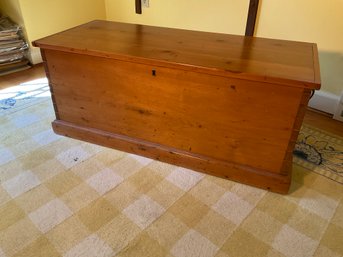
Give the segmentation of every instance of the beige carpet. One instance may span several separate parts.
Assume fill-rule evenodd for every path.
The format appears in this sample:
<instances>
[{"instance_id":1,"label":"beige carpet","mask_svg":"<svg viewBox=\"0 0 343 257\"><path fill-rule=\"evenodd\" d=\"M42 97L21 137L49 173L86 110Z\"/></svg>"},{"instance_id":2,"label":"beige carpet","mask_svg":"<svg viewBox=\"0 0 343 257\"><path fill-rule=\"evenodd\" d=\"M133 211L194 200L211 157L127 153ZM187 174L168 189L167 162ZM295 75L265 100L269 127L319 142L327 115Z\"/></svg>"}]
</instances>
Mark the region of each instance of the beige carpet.
<instances>
[{"instance_id":1,"label":"beige carpet","mask_svg":"<svg viewBox=\"0 0 343 257\"><path fill-rule=\"evenodd\" d=\"M51 131L50 123L54 116L50 100L46 101L0 117L0 257L52 257L63 256L68 257L147 256L192 257L198 256L211 257L267 256L272 257L343 256L343 186L323 176L295 164L291 193L285 196L198 173L185 169L117 151L57 136Z\"/></svg>"}]
</instances>

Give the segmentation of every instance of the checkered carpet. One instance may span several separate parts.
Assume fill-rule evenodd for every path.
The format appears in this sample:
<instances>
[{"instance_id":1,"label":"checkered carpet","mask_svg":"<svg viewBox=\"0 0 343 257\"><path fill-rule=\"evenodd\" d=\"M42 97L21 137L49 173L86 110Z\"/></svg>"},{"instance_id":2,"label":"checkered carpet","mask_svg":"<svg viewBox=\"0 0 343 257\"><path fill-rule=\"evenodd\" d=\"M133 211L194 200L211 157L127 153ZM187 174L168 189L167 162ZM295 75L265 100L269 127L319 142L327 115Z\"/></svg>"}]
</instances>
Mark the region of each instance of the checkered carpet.
<instances>
[{"instance_id":1,"label":"checkered carpet","mask_svg":"<svg viewBox=\"0 0 343 257\"><path fill-rule=\"evenodd\" d=\"M52 132L50 124L54 117L50 100L46 101L0 118L0 257L55 257L59 256L70 257L150 256L187 257L215 257L265 256L272 257L343 256L343 185L294 164L294 173L291 194L284 196L225 180L205 175L185 169L129 154L58 136Z\"/></svg>"}]
</instances>

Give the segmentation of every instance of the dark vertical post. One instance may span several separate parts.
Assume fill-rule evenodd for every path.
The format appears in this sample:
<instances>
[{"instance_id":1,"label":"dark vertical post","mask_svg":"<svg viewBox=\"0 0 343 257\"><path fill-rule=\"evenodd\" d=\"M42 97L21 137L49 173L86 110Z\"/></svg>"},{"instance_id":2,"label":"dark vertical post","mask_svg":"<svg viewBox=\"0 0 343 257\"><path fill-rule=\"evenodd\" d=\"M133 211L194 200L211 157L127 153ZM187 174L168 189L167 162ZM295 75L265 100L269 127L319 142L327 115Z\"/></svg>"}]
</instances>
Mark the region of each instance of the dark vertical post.
<instances>
[{"instance_id":1,"label":"dark vertical post","mask_svg":"<svg viewBox=\"0 0 343 257\"><path fill-rule=\"evenodd\" d=\"M142 14L142 11L141 0L135 0L135 9L137 14Z\"/></svg>"},{"instance_id":2,"label":"dark vertical post","mask_svg":"<svg viewBox=\"0 0 343 257\"><path fill-rule=\"evenodd\" d=\"M245 36L253 36L254 34L255 25L258 8L259 4L259 0L250 0L249 9L248 14L246 27Z\"/></svg>"}]
</instances>

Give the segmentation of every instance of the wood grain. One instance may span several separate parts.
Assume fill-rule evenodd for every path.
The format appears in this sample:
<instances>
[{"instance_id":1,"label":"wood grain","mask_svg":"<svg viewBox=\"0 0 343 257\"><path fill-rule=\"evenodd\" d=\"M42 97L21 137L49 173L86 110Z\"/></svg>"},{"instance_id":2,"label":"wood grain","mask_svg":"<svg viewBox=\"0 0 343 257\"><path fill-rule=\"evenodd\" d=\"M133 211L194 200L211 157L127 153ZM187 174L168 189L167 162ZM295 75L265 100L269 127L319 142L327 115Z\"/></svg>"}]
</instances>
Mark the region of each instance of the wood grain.
<instances>
[{"instance_id":1,"label":"wood grain","mask_svg":"<svg viewBox=\"0 0 343 257\"><path fill-rule=\"evenodd\" d=\"M212 175L259 187L271 191L284 194L288 193L290 182L290 176L285 176L271 173L261 170L238 164L234 164L204 156L199 155L153 143L146 141L112 133L108 133L101 130L79 126L63 121L53 121L53 130L58 134L92 143L94 143L143 156L165 162L200 171Z\"/></svg>"},{"instance_id":2,"label":"wood grain","mask_svg":"<svg viewBox=\"0 0 343 257\"><path fill-rule=\"evenodd\" d=\"M313 126L337 135L343 135L343 123L332 119L332 115L318 111L314 109L307 107L303 123L304 122ZM22 83L25 83L38 78L42 78L46 77L46 73L42 64L35 64L31 69L19 72L15 74L11 74L9 75L3 76L0 84L0 89L8 88L14 85L18 85Z\"/></svg>"},{"instance_id":3,"label":"wood grain","mask_svg":"<svg viewBox=\"0 0 343 257\"><path fill-rule=\"evenodd\" d=\"M197 70L201 72L216 75L248 79L255 81L269 82L291 86L305 87L316 89L320 88L320 83L313 78L318 76L313 59L313 44L307 43L251 37L165 28L104 21L94 21L84 25L35 41L33 45L47 49L52 49L135 62L186 70Z\"/></svg>"},{"instance_id":4,"label":"wood grain","mask_svg":"<svg viewBox=\"0 0 343 257\"><path fill-rule=\"evenodd\" d=\"M56 116L53 126L56 133L138 154L271 190L284 193L289 189L291 176L292 152L306 108L311 90L320 87L319 65L314 44L244 37L107 22L95 21L35 42L41 49L52 93Z\"/></svg>"},{"instance_id":5,"label":"wood grain","mask_svg":"<svg viewBox=\"0 0 343 257\"><path fill-rule=\"evenodd\" d=\"M50 76L60 119L73 123L138 138L215 158L260 168L276 173L280 172L286 148L292 132L292 122L296 117L302 90L297 88L276 87L272 84L250 82L170 69L82 55L63 53L56 51L47 50L45 54L50 61L48 65L51 72ZM270 157L274 157L267 162L261 161ZM151 74L154 69L157 75Z\"/></svg>"}]
</instances>

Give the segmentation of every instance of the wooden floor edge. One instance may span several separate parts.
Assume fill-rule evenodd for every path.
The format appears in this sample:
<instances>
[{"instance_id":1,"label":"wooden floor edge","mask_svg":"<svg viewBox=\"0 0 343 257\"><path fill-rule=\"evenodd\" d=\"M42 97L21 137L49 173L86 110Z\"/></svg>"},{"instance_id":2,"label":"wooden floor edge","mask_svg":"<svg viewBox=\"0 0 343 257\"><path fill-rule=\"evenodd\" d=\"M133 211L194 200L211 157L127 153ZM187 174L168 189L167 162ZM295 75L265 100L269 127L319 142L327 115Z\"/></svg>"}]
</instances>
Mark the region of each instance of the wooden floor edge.
<instances>
[{"instance_id":1,"label":"wooden floor edge","mask_svg":"<svg viewBox=\"0 0 343 257\"><path fill-rule=\"evenodd\" d=\"M143 156L153 159L183 167L192 169L201 172L239 182L275 192L284 194L288 193L292 176L281 175L265 171L242 165L235 164L196 154L150 142L118 134L111 133L96 129L80 126L67 122L59 120L55 120L52 124L54 132L57 134L92 143Z\"/></svg>"}]
</instances>

